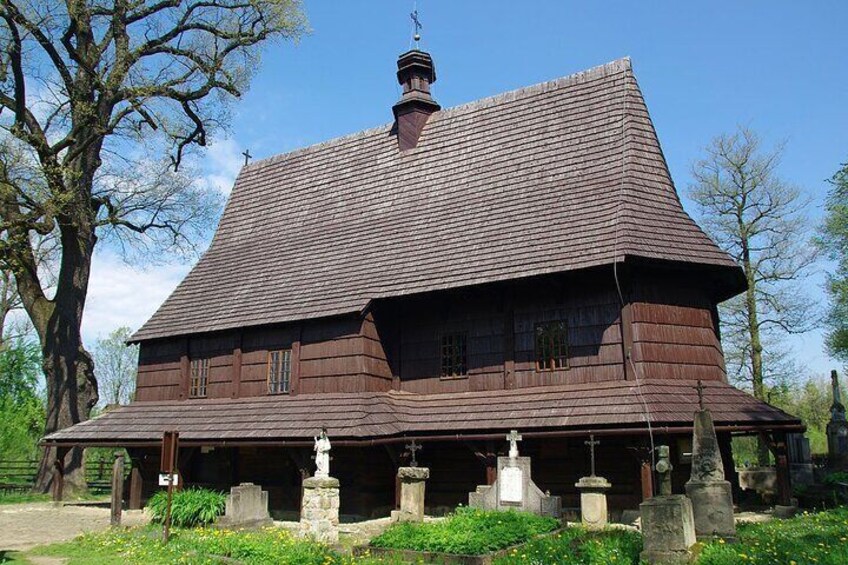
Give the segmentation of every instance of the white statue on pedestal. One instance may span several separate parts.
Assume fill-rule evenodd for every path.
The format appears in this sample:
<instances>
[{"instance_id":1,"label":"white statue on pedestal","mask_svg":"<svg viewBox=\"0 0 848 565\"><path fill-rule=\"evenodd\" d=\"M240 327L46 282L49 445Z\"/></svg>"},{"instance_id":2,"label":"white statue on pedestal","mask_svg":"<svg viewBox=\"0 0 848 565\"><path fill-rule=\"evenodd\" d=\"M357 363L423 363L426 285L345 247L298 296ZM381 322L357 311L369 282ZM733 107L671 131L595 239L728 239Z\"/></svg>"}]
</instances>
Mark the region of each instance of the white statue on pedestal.
<instances>
[{"instance_id":1,"label":"white statue on pedestal","mask_svg":"<svg viewBox=\"0 0 848 565\"><path fill-rule=\"evenodd\" d=\"M330 441L327 435L326 428L323 428L319 436L314 437L314 446L316 467L315 478L329 478L329 467L330 457L329 453L331 449Z\"/></svg>"}]
</instances>

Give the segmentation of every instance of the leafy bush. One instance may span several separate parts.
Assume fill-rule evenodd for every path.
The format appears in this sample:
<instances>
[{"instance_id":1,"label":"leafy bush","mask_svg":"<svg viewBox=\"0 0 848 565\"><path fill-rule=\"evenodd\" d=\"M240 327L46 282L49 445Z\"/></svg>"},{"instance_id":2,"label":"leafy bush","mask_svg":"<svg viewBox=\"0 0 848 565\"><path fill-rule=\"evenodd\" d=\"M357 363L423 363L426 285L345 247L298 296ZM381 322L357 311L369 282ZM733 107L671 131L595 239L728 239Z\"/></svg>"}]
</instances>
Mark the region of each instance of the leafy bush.
<instances>
[{"instance_id":1,"label":"leafy bush","mask_svg":"<svg viewBox=\"0 0 848 565\"><path fill-rule=\"evenodd\" d=\"M699 554L698 565L734 565L740 563L756 565L791 564L844 565L848 560L848 508L812 514L805 513L792 519L750 524L740 524L737 530L740 543L728 544L718 541L705 544Z\"/></svg>"},{"instance_id":2,"label":"leafy bush","mask_svg":"<svg viewBox=\"0 0 848 565\"><path fill-rule=\"evenodd\" d=\"M479 555L506 548L526 541L540 534L552 531L558 527L559 522L552 518L542 517L527 513L511 511L505 512L489 511L467 508L459 508L445 519L438 522L395 524L370 542L372 546L383 548L402 549L460 554Z\"/></svg>"},{"instance_id":3,"label":"leafy bush","mask_svg":"<svg viewBox=\"0 0 848 565\"><path fill-rule=\"evenodd\" d=\"M182 490L178 490L173 493L171 516L171 524L177 527L190 527L206 525L214 522L218 517L224 513L226 501L226 495L220 492L199 488L189 488ZM146 507L150 510L153 522L164 523L167 505L167 491L158 491L149 501Z\"/></svg>"},{"instance_id":4,"label":"leafy bush","mask_svg":"<svg viewBox=\"0 0 848 565\"><path fill-rule=\"evenodd\" d=\"M829 485L836 485L840 483L844 484L848 484L848 472L842 471L830 473L823 479L823 483Z\"/></svg>"},{"instance_id":5,"label":"leafy bush","mask_svg":"<svg viewBox=\"0 0 848 565\"><path fill-rule=\"evenodd\" d=\"M580 527L570 527L552 536L538 538L512 550L509 554L494 561L495 565L529 564L585 565L638 564L642 545L641 535L637 531L621 529L609 529L592 533Z\"/></svg>"}]
</instances>

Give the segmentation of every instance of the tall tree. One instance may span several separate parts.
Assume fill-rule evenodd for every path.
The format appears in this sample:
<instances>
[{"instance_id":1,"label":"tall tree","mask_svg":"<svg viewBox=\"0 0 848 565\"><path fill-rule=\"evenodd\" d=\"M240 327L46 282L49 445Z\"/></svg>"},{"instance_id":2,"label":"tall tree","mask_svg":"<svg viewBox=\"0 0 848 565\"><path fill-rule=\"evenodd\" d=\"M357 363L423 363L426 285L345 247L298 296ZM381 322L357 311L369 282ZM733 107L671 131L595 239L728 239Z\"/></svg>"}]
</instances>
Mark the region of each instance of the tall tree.
<instances>
[{"instance_id":1,"label":"tall tree","mask_svg":"<svg viewBox=\"0 0 848 565\"><path fill-rule=\"evenodd\" d=\"M96 341L93 352L95 371L102 403L106 405L115 404L127 404L132 398L135 388L135 380L139 351L139 346L135 344L129 345L125 342L132 336L132 330L127 327L122 327L113 331L105 338L101 338Z\"/></svg>"},{"instance_id":2,"label":"tall tree","mask_svg":"<svg viewBox=\"0 0 848 565\"><path fill-rule=\"evenodd\" d=\"M831 354L844 361L848 361L848 162L829 180L832 186L826 203L825 218L818 239L819 245L836 264L836 271L829 275L827 287L830 300L827 322L829 329L827 345Z\"/></svg>"},{"instance_id":3,"label":"tall tree","mask_svg":"<svg viewBox=\"0 0 848 565\"><path fill-rule=\"evenodd\" d=\"M257 65L261 47L270 40L297 37L305 28L299 0L67 0L61 3L38 0L0 0L0 130L6 134L0 141L23 158L2 161L0 168L0 262L14 274L17 291L38 335L46 378L47 434L87 419L99 396L91 357L83 345L80 332L95 245L103 238L117 240L125 251L184 251L213 224L218 206L210 191L176 171L191 148L206 145L207 137L228 122L228 104L244 92ZM33 249L35 238L52 234L60 247L55 288L52 293L40 279ZM67 489L84 489L81 449L72 450L65 458ZM50 486L55 450L45 451L35 488L46 491Z\"/></svg>"},{"instance_id":4,"label":"tall tree","mask_svg":"<svg viewBox=\"0 0 848 565\"><path fill-rule=\"evenodd\" d=\"M724 343L731 373L737 380L750 386L755 397L768 401L768 382L782 375L781 336L808 331L817 323L814 304L799 285L808 274L816 258L816 249L811 246L809 224L805 212L808 202L796 187L780 179L777 174L782 148L763 150L758 136L750 129L740 128L734 134L718 136L706 149L706 155L692 166L694 181L689 192L698 209L702 224L713 239L738 262L744 272L748 287L745 293L724 303L721 308ZM759 460L762 465L768 463L768 450L764 443L760 441Z\"/></svg>"}]
</instances>

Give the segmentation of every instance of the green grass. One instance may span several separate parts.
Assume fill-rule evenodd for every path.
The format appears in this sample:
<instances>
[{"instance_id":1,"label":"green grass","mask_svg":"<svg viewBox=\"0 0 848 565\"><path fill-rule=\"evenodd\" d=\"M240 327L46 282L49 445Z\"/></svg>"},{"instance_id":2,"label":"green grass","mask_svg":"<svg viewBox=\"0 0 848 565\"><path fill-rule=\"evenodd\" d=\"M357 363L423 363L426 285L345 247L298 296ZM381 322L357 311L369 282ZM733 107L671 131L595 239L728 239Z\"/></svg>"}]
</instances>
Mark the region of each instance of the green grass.
<instances>
[{"instance_id":1,"label":"green grass","mask_svg":"<svg viewBox=\"0 0 848 565\"><path fill-rule=\"evenodd\" d=\"M843 565L848 563L848 508L844 508L816 513L809 513L787 520L778 520L757 524L743 524L738 527L739 544L712 542L700 547L698 565L770 565L774 564L799 565Z\"/></svg>"},{"instance_id":2,"label":"green grass","mask_svg":"<svg viewBox=\"0 0 848 565\"><path fill-rule=\"evenodd\" d=\"M480 555L512 546L526 541L540 534L555 530L560 525L557 520L526 513L512 511L508 512L486 511L468 508L460 508L444 520L436 522L416 523L406 523L394 525L370 542L373 547L471 555Z\"/></svg>"},{"instance_id":3,"label":"green grass","mask_svg":"<svg viewBox=\"0 0 848 565\"><path fill-rule=\"evenodd\" d=\"M580 527L570 527L552 536L542 537L514 549L507 556L494 560L494 565L532 564L537 565L601 565L620 564L635 565L639 563L639 555L642 549L642 535L635 531L622 529L608 529L596 532L590 532Z\"/></svg>"},{"instance_id":4,"label":"green grass","mask_svg":"<svg viewBox=\"0 0 848 565\"><path fill-rule=\"evenodd\" d=\"M147 526L143 527L118 529L83 535L71 542L54 544L34 549L28 555L48 556L68 559L67 565L141 565L178 563L192 565L207 565L223 563L222 556L246 565L389 565L395 562L344 556L323 544L297 539L283 529L270 527L254 531L219 530L210 528L173 529L169 545L161 542L161 527Z\"/></svg>"},{"instance_id":5,"label":"green grass","mask_svg":"<svg viewBox=\"0 0 848 565\"><path fill-rule=\"evenodd\" d=\"M37 502L48 502L52 500L51 496L48 494L36 494L26 492L28 493L0 493L0 505L9 504L15 504Z\"/></svg>"}]
</instances>

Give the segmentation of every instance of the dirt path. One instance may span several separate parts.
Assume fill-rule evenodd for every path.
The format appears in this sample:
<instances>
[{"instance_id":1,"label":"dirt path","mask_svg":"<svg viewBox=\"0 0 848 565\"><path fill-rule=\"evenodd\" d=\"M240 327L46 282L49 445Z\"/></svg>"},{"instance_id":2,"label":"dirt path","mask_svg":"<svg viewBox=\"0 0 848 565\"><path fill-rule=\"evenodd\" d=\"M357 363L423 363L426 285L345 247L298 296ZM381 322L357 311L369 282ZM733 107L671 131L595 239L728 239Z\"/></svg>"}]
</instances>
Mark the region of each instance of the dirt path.
<instances>
[{"instance_id":1,"label":"dirt path","mask_svg":"<svg viewBox=\"0 0 848 565\"><path fill-rule=\"evenodd\" d=\"M71 505L56 507L49 503L31 503L0 506L0 550L24 551L38 545L73 539L81 533L109 528L110 516L109 508L87 505ZM145 523L147 519L141 511L123 511L122 525L137 525Z\"/></svg>"}]
</instances>

